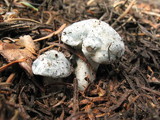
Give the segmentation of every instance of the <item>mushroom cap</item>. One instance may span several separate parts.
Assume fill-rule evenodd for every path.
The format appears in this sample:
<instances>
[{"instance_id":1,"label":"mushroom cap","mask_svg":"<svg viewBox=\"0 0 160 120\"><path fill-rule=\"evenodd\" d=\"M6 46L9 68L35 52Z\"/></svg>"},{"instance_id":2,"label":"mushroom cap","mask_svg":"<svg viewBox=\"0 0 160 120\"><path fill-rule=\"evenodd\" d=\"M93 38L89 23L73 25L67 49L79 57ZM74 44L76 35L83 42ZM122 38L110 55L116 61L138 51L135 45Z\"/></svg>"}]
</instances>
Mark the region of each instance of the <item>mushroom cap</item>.
<instances>
[{"instance_id":1,"label":"mushroom cap","mask_svg":"<svg viewBox=\"0 0 160 120\"><path fill-rule=\"evenodd\" d=\"M113 28L106 23L102 21L95 19L87 19L89 20L84 20L73 24L65 28L62 33L61 40L65 43L73 47L82 49L82 51L87 58L88 59L90 59L95 62L101 64L107 64L115 60L123 55L125 50L124 44L121 37L119 35Z\"/></svg>"},{"instance_id":2,"label":"mushroom cap","mask_svg":"<svg viewBox=\"0 0 160 120\"><path fill-rule=\"evenodd\" d=\"M33 62L32 66L32 70L35 75L39 75L48 77L57 78L61 78L69 76L71 73L71 65L69 61L65 58L64 54L55 50L52 50L48 51L41 55Z\"/></svg>"},{"instance_id":3,"label":"mushroom cap","mask_svg":"<svg viewBox=\"0 0 160 120\"><path fill-rule=\"evenodd\" d=\"M116 60L121 57L124 53L124 43L120 41L116 40L118 41L111 40L111 39L107 42L102 39L100 40L97 39L99 38L93 37L95 38L86 38L83 42L82 46L82 50L85 56L95 62L101 64L108 64ZM97 40L99 41L97 42L92 42L96 40L95 39ZM100 41L102 42L99 42Z\"/></svg>"},{"instance_id":4,"label":"mushroom cap","mask_svg":"<svg viewBox=\"0 0 160 120\"><path fill-rule=\"evenodd\" d=\"M85 26L85 22L84 21L80 21L80 22L73 23L73 24L65 28L62 32L61 40L68 45L73 47L77 47L75 48L79 47L81 48L82 43L86 36L87 36L88 32L88 31Z\"/></svg>"}]
</instances>

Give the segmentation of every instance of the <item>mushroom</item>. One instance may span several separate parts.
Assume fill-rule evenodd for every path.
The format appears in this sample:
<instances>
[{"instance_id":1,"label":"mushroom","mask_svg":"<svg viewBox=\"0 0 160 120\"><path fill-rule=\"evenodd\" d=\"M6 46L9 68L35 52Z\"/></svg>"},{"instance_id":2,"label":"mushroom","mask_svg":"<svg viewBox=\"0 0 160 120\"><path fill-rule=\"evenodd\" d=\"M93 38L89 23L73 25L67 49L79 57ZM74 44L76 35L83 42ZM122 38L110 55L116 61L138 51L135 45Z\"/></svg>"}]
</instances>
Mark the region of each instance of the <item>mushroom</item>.
<instances>
[{"instance_id":1,"label":"mushroom","mask_svg":"<svg viewBox=\"0 0 160 120\"><path fill-rule=\"evenodd\" d=\"M78 85L80 90L84 90L87 86L89 84L89 80L91 83L94 79L95 81L95 75L92 73L96 72L97 68L98 68L99 64L108 64L113 62L119 58L123 55L125 50L124 45L122 39L116 31L110 26L106 23L102 21L95 19L87 19L89 20L85 20L74 23L71 25L65 28L62 33L61 40L66 44L78 50L82 51L86 58L87 58L91 65L92 69L83 61L78 58L77 62L77 66L75 69L75 74L78 81Z\"/></svg>"},{"instance_id":2,"label":"mushroom","mask_svg":"<svg viewBox=\"0 0 160 120\"><path fill-rule=\"evenodd\" d=\"M32 66L32 70L35 75L39 75L53 78L62 78L66 77L70 75L72 71L71 70L71 65L69 61L65 58L64 54L55 50L51 50L49 51L48 51L41 55L33 62Z\"/></svg>"}]
</instances>

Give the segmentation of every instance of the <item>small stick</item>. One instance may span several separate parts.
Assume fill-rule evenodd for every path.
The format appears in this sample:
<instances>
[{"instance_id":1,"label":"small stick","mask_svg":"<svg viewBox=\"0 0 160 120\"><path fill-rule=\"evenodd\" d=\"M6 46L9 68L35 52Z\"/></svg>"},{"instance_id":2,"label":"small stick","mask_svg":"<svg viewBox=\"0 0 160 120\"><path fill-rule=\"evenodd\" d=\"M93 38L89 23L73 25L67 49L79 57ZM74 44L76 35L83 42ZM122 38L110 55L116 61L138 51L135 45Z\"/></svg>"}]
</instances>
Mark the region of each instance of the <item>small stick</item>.
<instances>
[{"instance_id":1,"label":"small stick","mask_svg":"<svg viewBox=\"0 0 160 120\"><path fill-rule=\"evenodd\" d=\"M10 4L8 1L9 0L4 0L4 1L6 4L8 8Z\"/></svg>"},{"instance_id":2,"label":"small stick","mask_svg":"<svg viewBox=\"0 0 160 120\"><path fill-rule=\"evenodd\" d=\"M39 55L45 51L55 46L56 45L51 45L49 46L44 48L38 51L40 52L38 53Z\"/></svg>"},{"instance_id":3,"label":"small stick","mask_svg":"<svg viewBox=\"0 0 160 120\"><path fill-rule=\"evenodd\" d=\"M13 64L26 61L26 59L24 58L22 59L21 59L8 63L8 64L1 67L0 68L0 72L4 71L4 70Z\"/></svg>"},{"instance_id":4,"label":"small stick","mask_svg":"<svg viewBox=\"0 0 160 120\"><path fill-rule=\"evenodd\" d=\"M153 22L151 21L146 19L142 19L143 22L150 25L151 26L155 29L158 29L160 27L160 23L158 24L151 23Z\"/></svg>"},{"instance_id":5,"label":"small stick","mask_svg":"<svg viewBox=\"0 0 160 120\"><path fill-rule=\"evenodd\" d=\"M160 14L154 12L148 11L142 11L142 13L143 13L154 16L160 17Z\"/></svg>"},{"instance_id":6,"label":"small stick","mask_svg":"<svg viewBox=\"0 0 160 120\"><path fill-rule=\"evenodd\" d=\"M41 23L35 20L26 18L13 18L15 19L11 19L5 20L5 22L18 21L27 21L34 22L40 24L41 24Z\"/></svg>"},{"instance_id":7,"label":"small stick","mask_svg":"<svg viewBox=\"0 0 160 120\"><path fill-rule=\"evenodd\" d=\"M119 1L121 2L117 2L113 4L113 6L115 9L118 5L125 4L126 1Z\"/></svg>"},{"instance_id":8,"label":"small stick","mask_svg":"<svg viewBox=\"0 0 160 120\"><path fill-rule=\"evenodd\" d=\"M8 8L8 12L10 12L12 7L12 5L14 1L15 0L10 0Z\"/></svg>"},{"instance_id":9,"label":"small stick","mask_svg":"<svg viewBox=\"0 0 160 120\"><path fill-rule=\"evenodd\" d=\"M66 98L66 96L64 96L59 102L52 106L52 108L54 108L62 104L62 102L63 104Z\"/></svg>"},{"instance_id":10,"label":"small stick","mask_svg":"<svg viewBox=\"0 0 160 120\"><path fill-rule=\"evenodd\" d=\"M36 42L47 39L47 38L51 38L51 37L60 33L66 26L66 24L64 24L56 31L55 31L48 35L41 38L35 39L34 42Z\"/></svg>"},{"instance_id":11,"label":"small stick","mask_svg":"<svg viewBox=\"0 0 160 120\"><path fill-rule=\"evenodd\" d=\"M53 16L51 12L47 11L43 12L46 13L50 16L49 17L46 23L46 24L50 24L53 19Z\"/></svg>"},{"instance_id":12,"label":"small stick","mask_svg":"<svg viewBox=\"0 0 160 120\"><path fill-rule=\"evenodd\" d=\"M75 77L74 82L74 89L73 102L73 115L77 113L76 112L80 111L79 110L79 106L78 93L78 81Z\"/></svg>"},{"instance_id":13,"label":"small stick","mask_svg":"<svg viewBox=\"0 0 160 120\"><path fill-rule=\"evenodd\" d=\"M16 73L11 73L9 77L7 78L6 83L12 83L12 82L16 75Z\"/></svg>"},{"instance_id":14,"label":"small stick","mask_svg":"<svg viewBox=\"0 0 160 120\"><path fill-rule=\"evenodd\" d=\"M133 0L124 12L124 13L120 15L116 21L111 25L112 27L121 19L125 16L126 16L126 15L130 10L134 4L135 4L136 0Z\"/></svg>"},{"instance_id":15,"label":"small stick","mask_svg":"<svg viewBox=\"0 0 160 120\"><path fill-rule=\"evenodd\" d=\"M117 28L116 27L116 31L117 31L121 28L126 25L126 23L130 22L133 18L131 15L122 25Z\"/></svg>"}]
</instances>

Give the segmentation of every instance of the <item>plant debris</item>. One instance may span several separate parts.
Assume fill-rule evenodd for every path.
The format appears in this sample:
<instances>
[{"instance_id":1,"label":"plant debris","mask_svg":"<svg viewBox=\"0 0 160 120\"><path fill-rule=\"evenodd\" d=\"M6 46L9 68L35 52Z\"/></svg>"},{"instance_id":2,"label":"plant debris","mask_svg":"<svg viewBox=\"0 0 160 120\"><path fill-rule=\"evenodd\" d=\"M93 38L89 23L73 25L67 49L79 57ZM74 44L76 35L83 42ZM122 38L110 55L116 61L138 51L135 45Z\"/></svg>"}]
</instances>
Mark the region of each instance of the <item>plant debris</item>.
<instances>
[{"instance_id":1,"label":"plant debris","mask_svg":"<svg viewBox=\"0 0 160 120\"><path fill-rule=\"evenodd\" d=\"M98 0L88 0L84 1L80 0L54 0L50 1L46 0L26 0L24 5L23 0L17 1L2 0L0 3L0 84L0 119L4 120L9 119L26 119L51 120L55 119L62 120L64 119L69 120L81 119L88 120L102 119L113 120L117 119L134 120L147 120L160 119L160 50L160 3L156 0L149 1L145 0L118 0L114 1ZM31 66L33 61L42 53L49 50L56 50L61 52L72 61L72 55L75 55L79 57L87 63L85 56L78 51L65 45L61 40L61 32L65 26L81 20L90 19L94 19L94 18L105 21L113 27L120 35L123 39L125 44L125 53L119 61L109 65L102 65L98 68L96 80L87 87L83 92L78 90L78 82L73 73L69 77L61 79L66 82L58 82L46 86L41 76L36 76L32 74ZM54 91L50 89L57 87L62 88L58 90Z\"/></svg>"}]
</instances>

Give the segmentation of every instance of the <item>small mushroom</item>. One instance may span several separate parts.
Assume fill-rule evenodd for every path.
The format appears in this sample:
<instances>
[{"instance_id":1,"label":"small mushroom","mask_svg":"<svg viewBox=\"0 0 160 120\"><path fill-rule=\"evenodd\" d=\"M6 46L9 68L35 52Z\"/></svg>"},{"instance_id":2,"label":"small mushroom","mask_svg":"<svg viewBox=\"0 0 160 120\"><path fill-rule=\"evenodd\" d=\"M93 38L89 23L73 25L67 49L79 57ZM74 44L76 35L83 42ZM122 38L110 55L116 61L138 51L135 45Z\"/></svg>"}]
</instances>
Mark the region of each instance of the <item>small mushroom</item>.
<instances>
[{"instance_id":1,"label":"small mushroom","mask_svg":"<svg viewBox=\"0 0 160 120\"><path fill-rule=\"evenodd\" d=\"M125 49L124 44L121 37L119 35L113 28L106 23L102 21L95 19L87 19L89 20L84 20L73 24L65 28L62 33L61 40L66 44L71 46L78 50L81 50L90 63L93 68L94 69L89 68L85 62L79 59L77 61L77 66L75 70L76 77L78 80L78 82L80 90L84 90L87 86L89 82L88 81L92 82L95 78L94 71L96 71L100 63L101 64L107 64L111 63L121 57L124 53Z\"/></svg>"},{"instance_id":2,"label":"small mushroom","mask_svg":"<svg viewBox=\"0 0 160 120\"><path fill-rule=\"evenodd\" d=\"M62 78L66 77L70 75L72 71L71 70L71 65L69 61L65 58L64 54L55 50L51 50L49 51L48 51L41 55L33 62L32 66L32 70L35 75L39 75L53 78Z\"/></svg>"}]
</instances>

